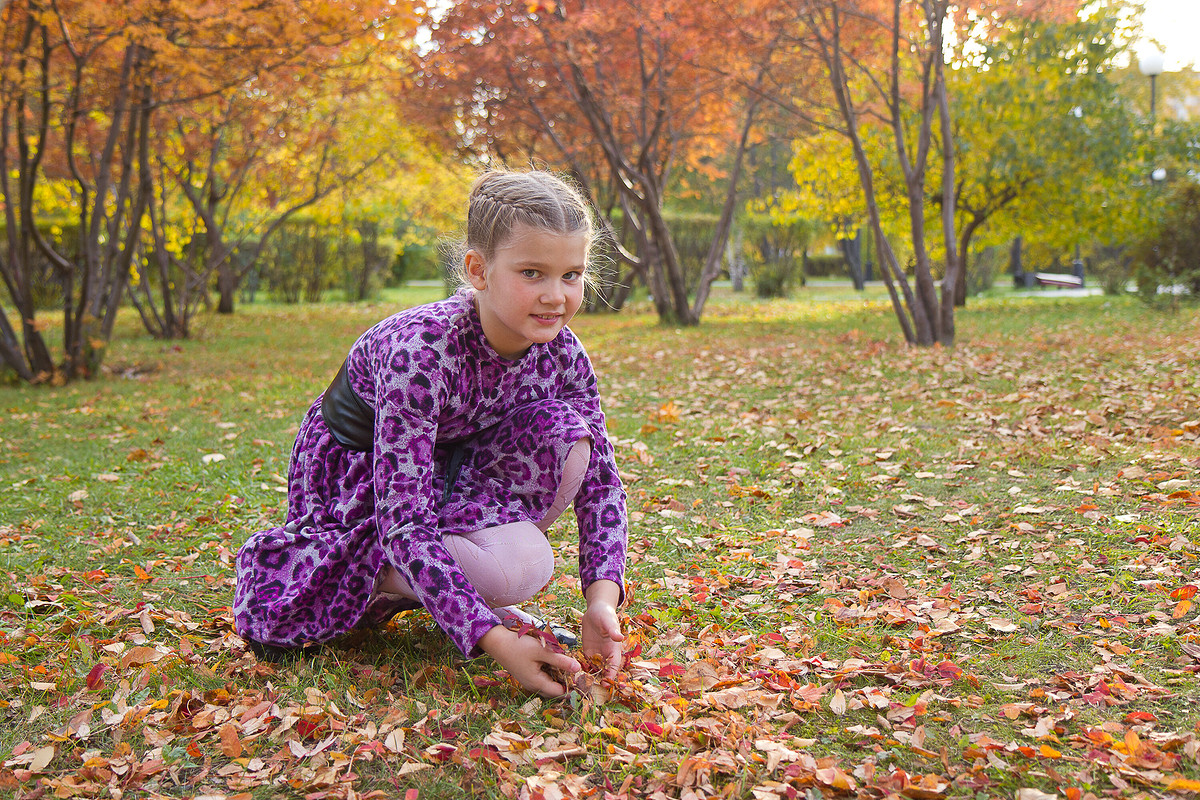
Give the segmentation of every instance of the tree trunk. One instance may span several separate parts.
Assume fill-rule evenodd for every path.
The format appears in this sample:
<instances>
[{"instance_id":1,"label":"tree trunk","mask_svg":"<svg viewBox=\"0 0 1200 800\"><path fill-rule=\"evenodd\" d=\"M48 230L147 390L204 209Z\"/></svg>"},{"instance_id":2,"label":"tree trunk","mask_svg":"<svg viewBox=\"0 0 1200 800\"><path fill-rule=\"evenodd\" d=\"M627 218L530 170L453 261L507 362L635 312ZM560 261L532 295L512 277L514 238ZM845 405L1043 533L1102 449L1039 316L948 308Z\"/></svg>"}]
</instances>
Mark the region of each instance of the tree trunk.
<instances>
[{"instance_id":1,"label":"tree trunk","mask_svg":"<svg viewBox=\"0 0 1200 800\"><path fill-rule=\"evenodd\" d=\"M849 270L852 283L855 289L859 291L865 290L865 283L862 265L862 231L858 228L853 239L840 239L838 243Z\"/></svg>"},{"instance_id":2,"label":"tree trunk","mask_svg":"<svg viewBox=\"0 0 1200 800\"><path fill-rule=\"evenodd\" d=\"M217 311L221 314L234 314L234 300L239 282L239 276L228 259L218 268L217 286L219 297Z\"/></svg>"}]
</instances>

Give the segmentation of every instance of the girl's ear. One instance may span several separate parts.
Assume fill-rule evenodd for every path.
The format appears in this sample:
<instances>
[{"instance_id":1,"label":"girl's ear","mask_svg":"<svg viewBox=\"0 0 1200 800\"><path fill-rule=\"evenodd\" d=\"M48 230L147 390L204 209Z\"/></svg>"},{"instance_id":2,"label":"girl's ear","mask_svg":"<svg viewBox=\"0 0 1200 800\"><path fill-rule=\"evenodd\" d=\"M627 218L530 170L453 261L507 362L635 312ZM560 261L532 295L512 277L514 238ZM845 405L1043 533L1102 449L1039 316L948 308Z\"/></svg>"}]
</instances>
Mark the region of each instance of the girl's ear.
<instances>
[{"instance_id":1,"label":"girl's ear","mask_svg":"<svg viewBox=\"0 0 1200 800\"><path fill-rule=\"evenodd\" d=\"M486 290L486 265L481 255L473 249L466 251L464 259L465 270L468 280L475 289L481 291Z\"/></svg>"}]
</instances>

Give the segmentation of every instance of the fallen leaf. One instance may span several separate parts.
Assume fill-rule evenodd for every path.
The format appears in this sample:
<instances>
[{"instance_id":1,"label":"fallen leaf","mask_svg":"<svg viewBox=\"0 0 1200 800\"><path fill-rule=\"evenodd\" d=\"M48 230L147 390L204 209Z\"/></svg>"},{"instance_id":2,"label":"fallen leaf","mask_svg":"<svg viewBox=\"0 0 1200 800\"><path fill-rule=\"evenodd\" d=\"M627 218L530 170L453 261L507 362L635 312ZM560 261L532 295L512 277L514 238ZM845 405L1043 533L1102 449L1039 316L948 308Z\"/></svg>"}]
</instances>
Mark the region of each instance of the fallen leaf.
<instances>
[{"instance_id":1,"label":"fallen leaf","mask_svg":"<svg viewBox=\"0 0 1200 800\"><path fill-rule=\"evenodd\" d=\"M54 745L46 745L34 751L33 758L28 767L31 772L36 773L42 772L49 764L52 760L55 754L55 749Z\"/></svg>"}]
</instances>

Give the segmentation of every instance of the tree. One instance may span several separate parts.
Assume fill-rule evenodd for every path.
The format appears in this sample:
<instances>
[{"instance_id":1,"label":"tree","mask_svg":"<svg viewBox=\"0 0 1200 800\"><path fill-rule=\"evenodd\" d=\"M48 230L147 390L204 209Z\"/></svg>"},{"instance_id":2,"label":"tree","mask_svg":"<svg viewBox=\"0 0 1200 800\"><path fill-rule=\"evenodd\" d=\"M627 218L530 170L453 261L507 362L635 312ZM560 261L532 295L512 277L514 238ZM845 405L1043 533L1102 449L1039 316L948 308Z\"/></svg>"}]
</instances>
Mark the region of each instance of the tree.
<instances>
[{"instance_id":1,"label":"tree","mask_svg":"<svg viewBox=\"0 0 1200 800\"><path fill-rule=\"evenodd\" d=\"M139 253L150 254L161 272L186 274L180 291L195 292L203 282L203 270L229 261L211 228L202 242L191 237L191 276L170 246L172 229L186 229L163 178L174 162L163 154L175 146L186 163L186 142L161 135L167 117L182 121L221 108L220 100L238 96L260 97L261 87L285 75L293 84L270 95L274 99L302 93L303 82L322 69L347 66L347 47L378 42L379 19L402 18L401 7L384 0L370 4L243 0L189 4L186 9L156 0L111 3L100 0L20 0L3 6L3 73L0 77L0 176L7 242L0 265L8 295L20 320L16 328L0 307L0 358L24 381L66 380L96 374ZM61 291L63 314L63 357L59 364L42 334L30 279L38 256L52 262ZM193 301L164 296L156 330L176 336ZM301 160L307 165L328 163L329 150L319 131L292 128L310 147ZM58 220L68 208L73 217L70 242L55 241L43 233L47 220ZM192 211L211 210L210 199L225 192L213 182L207 198L197 198ZM213 247L224 254L195 261L196 247ZM259 164L260 173L280 174L281 169ZM157 288L166 292L174 282L167 278ZM143 248L144 230L154 241Z\"/></svg>"},{"instance_id":2,"label":"tree","mask_svg":"<svg viewBox=\"0 0 1200 800\"><path fill-rule=\"evenodd\" d=\"M135 4L95 4L11 2L3 10L3 73L0 77L0 190L3 194L7 245L0 266L9 296L20 319L19 339L6 311L0 307L0 358L23 380L30 382L59 381L96 374L126 286L150 192L147 176L138 170L149 142L152 84L148 77L154 58L140 26L144 20ZM35 250L51 262L62 291L63 362L57 364L44 338L31 291ZM75 207L73 259L62 245L47 238L39 224L37 203L48 188Z\"/></svg>"},{"instance_id":3,"label":"tree","mask_svg":"<svg viewBox=\"0 0 1200 800\"><path fill-rule=\"evenodd\" d=\"M215 273L219 312L232 313L237 290L274 235L291 217L358 179L386 159L397 143L386 135L397 131L392 105L381 96L391 87L390 66L412 36L414 17L408 4L381 2L365 4L333 4L312 7L311 19L302 13L277 61L247 70L245 80L222 87L185 105L159 132L156 162L165 203L162 212L151 219L157 225L185 227L195 219L196 235L190 236L188 253L155 247L153 260L164 270L180 275L181 281L159 280L159 286L206 286ZM148 328L157 335L186 335L186 321L168 311L170 297L163 296L161 314L145 290L137 306ZM182 295L173 304L180 308L190 307ZM178 221L167 220L172 210ZM155 242L166 238L155 232Z\"/></svg>"},{"instance_id":4,"label":"tree","mask_svg":"<svg viewBox=\"0 0 1200 800\"><path fill-rule=\"evenodd\" d=\"M1147 182L1139 176L1147 129L1113 77L1118 59L1129 55L1118 27L1122 2L1096 5L1087 16L1066 21L1024 18L1013 19L951 75L951 87L957 100L954 124L958 169L954 201L960 217L959 251L966 264L975 236L990 226L993 245L1020 235L1053 243L1064 249L1092 236L1111 242L1127 234L1127 205ZM965 302L965 284L960 284L956 303ZM941 206L940 192L932 198L935 207Z\"/></svg>"},{"instance_id":5,"label":"tree","mask_svg":"<svg viewBox=\"0 0 1200 800\"><path fill-rule=\"evenodd\" d=\"M763 80L777 41L771 30L773 4L698 4L681 0L647 3L636 0L586 0L555 4L497 3L456 3L431 22L433 46L423 62L422 86L427 95L443 99L442 118L464 144L496 158L526 159L551 148L555 160L568 166L599 208L607 195L620 210L635 246L627 251L616 234L608 238L615 253L647 283L662 321L677 324L697 324L718 270L736 206L738 179L761 98L744 87ZM694 287L688 285L664 210L675 170L681 165L728 164L727 187L705 264Z\"/></svg>"}]
</instances>

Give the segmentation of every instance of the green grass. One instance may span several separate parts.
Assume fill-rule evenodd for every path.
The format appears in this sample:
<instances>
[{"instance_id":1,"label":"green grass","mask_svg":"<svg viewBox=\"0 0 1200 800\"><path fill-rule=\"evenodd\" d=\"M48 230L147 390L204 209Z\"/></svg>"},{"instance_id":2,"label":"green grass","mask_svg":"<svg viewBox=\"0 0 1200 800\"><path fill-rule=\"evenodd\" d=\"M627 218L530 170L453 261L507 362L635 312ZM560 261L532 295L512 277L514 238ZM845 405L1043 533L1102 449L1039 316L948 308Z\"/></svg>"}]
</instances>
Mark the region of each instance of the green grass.
<instances>
[{"instance_id":1,"label":"green grass","mask_svg":"<svg viewBox=\"0 0 1200 800\"><path fill-rule=\"evenodd\" d=\"M538 796L549 782L564 796L764 797L847 793L1011 797L1023 787L1061 795L1164 795L1196 788L1200 624L1186 597L1199 572L1200 321L1195 314L1157 315L1125 299L994 296L959 311L956 348L905 348L885 297L819 296L812 286L794 300L761 302L719 290L699 328L662 328L643 301L623 314L580 318L574 326L594 358L629 496L631 601L625 626L639 652L605 701L584 692L554 703L520 695L486 659L464 663L421 611L280 665L259 664L231 631L232 557L250 532L282 523L287 458L299 419L361 331L396 308L437 297L437 288L394 291L373 305L245 306L231 317L204 317L194 341L154 342L124 317L100 380L56 388L0 387L0 763L0 789L14 796L200 795L343 796ZM572 570L565 567L536 603L563 621L581 606ZM561 521L551 535L565 566L575 561L571 526Z\"/></svg>"}]
</instances>

